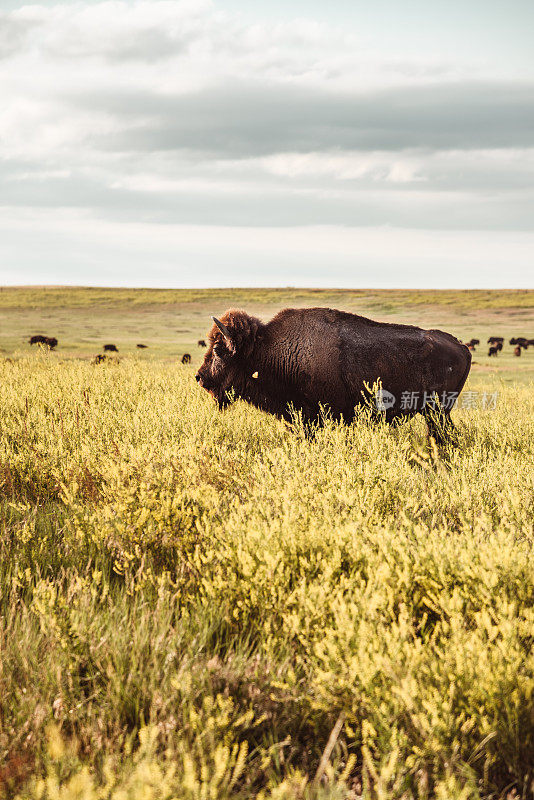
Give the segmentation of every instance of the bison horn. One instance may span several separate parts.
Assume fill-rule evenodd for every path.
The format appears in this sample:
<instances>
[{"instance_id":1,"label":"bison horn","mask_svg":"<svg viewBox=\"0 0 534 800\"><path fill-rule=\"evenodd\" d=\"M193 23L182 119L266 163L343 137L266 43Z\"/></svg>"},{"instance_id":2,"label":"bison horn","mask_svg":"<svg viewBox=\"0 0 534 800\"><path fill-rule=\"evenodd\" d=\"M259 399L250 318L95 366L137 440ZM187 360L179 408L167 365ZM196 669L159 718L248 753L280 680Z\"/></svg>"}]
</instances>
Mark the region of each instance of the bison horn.
<instances>
[{"instance_id":1,"label":"bison horn","mask_svg":"<svg viewBox=\"0 0 534 800\"><path fill-rule=\"evenodd\" d=\"M224 336L229 340L231 340L231 336L229 331L227 327L219 320L216 317L212 316L212 318L215 324L219 329Z\"/></svg>"}]
</instances>

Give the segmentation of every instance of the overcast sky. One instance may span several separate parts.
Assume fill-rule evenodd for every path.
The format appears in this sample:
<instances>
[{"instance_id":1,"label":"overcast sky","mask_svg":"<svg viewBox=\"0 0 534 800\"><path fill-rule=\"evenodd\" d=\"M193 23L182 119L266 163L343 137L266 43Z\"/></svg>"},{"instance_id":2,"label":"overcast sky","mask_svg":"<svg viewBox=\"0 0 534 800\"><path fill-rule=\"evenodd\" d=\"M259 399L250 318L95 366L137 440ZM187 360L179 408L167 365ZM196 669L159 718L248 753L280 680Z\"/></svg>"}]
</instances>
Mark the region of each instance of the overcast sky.
<instances>
[{"instance_id":1,"label":"overcast sky","mask_svg":"<svg viewBox=\"0 0 534 800\"><path fill-rule=\"evenodd\" d=\"M530 287L534 286L534 6L532 0L219 0L86 0L29 4L0 0L0 284L38 283L126 286L195 286Z\"/></svg>"}]
</instances>

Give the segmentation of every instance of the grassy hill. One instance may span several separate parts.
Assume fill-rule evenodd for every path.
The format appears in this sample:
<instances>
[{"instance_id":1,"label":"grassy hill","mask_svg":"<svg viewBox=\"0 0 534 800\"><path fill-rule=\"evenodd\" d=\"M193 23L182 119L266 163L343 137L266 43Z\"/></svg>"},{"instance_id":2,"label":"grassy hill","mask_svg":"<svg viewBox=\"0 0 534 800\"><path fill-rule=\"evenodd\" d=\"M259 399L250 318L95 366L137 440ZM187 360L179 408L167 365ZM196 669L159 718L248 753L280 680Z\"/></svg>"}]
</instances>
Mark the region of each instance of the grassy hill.
<instances>
[{"instance_id":1,"label":"grassy hill","mask_svg":"<svg viewBox=\"0 0 534 800\"><path fill-rule=\"evenodd\" d=\"M221 313L229 307L240 307L267 320L283 307L320 305L339 308L379 319L442 328L465 340L472 337L480 338L483 344L476 352L472 380L487 374L496 375L508 382L534 380L534 348L517 360L508 345L498 358L488 359L485 343L489 335L534 337L534 291L440 291L371 290L255 289L170 290L32 287L3 288L0 292L0 354L21 356L29 351L28 339L33 334L41 333L59 338L57 358L74 357L89 358L100 352L104 343L116 343L121 354L147 359L156 358L176 359L189 351L196 365L202 359L202 352L197 346L198 339L203 338L211 324L211 315ZM139 342L149 346L142 353L135 347Z\"/></svg>"},{"instance_id":2,"label":"grassy hill","mask_svg":"<svg viewBox=\"0 0 534 800\"><path fill-rule=\"evenodd\" d=\"M24 800L231 800L507 800L532 797L534 750L534 490L534 402L531 351L516 360L507 351L492 361L477 353L469 388L478 402L453 410L460 445L436 448L419 419L394 429L371 422L364 412L350 428L329 423L312 438L238 401L222 414L194 379L195 365L182 366L176 356L193 345L213 314L233 304L267 315L288 304L332 304L384 318L440 325L462 335L532 334L532 294L521 293L524 305L497 305L497 294L482 293L488 304L471 306L473 293L337 292L215 290L190 294L140 291L16 289L0 291L3 357L0 366L0 797ZM57 353L38 350L23 342L38 323L61 340ZM107 340L120 344L121 361L94 366L89 358ZM141 355L134 348L138 338L151 344ZM484 408L482 396L496 400Z\"/></svg>"}]
</instances>

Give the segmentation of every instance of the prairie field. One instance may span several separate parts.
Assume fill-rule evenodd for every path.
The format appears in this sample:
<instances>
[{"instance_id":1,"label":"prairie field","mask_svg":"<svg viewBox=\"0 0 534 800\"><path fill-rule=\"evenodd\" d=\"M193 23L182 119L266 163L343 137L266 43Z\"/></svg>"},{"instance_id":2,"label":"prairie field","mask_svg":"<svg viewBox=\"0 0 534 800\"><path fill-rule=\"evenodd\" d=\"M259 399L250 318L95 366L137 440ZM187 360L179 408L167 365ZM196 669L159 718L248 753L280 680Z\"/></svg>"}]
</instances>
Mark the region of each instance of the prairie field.
<instances>
[{"instance_id":1,"label":"prairie field","mask_svg":"<svg viewBox=\"0 0 534 800\"><path fill-rule=\"evenodd\" d=\"M328 421L309 438L297 417L292 427L238 401L222 414L193 378L203 352L195 343L209 328L209 316L236 304L265 318L287 305L331 305L377 318L444 328L459 337L534 336L534 292L343 292L339 290L113 290L20 288L0 291L0 797L51 800L226 800L355 800L517 800L534 798L534 346L515 359L508 344L497 358L488 358L486 344L477 349L466 391L471 400L452 411L459 442L436 447L419 418L395 428L373 420L364 409L350 428ZM59 337L57 351L30 348L27 339L38 332ZM96 365L91 359L106 341L118 344L119 359ZM191 367L179 363L186 350L194 356Z\"/></svg>"}]
</instances>

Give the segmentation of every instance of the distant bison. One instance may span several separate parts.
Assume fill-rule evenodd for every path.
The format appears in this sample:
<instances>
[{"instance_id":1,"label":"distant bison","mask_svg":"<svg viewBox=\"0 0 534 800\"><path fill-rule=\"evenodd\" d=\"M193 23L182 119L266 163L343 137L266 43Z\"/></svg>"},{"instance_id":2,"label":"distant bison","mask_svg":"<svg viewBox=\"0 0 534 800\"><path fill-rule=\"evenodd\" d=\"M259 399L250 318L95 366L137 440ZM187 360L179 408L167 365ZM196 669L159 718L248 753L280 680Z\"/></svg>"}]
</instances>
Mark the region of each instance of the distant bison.
<instances>
[{"instance_id":1,"label":"distant bison","mask_svg":"<svg viewBox=\"0 0 534 800\"><path fill-rule=\"evenodd\" d=\"M118 348L113 344L105 344L103 348L105 352L118 352Z\"/></svg>"},{"instance_id":2,"label":"distant bison","mask_svg":"<svg viewBox=\"0 0 534 800\"><path fill-rule=\"evenodd\" d=\"M492 336L488 338L487 343L492 345L495 344L499 343L503 344L504 342L504 337L498 337Z\"/></svg>"},{"instance_id":3,"label":"distant bison","mask_svg":"<svg viewBox=\"0 0 534 800\"><path fill-rule=\"evenodd\" d=\"M502 350L502 344L500 349L498 343L490 346L488 353L488 356L497 356L500 350L501 348Z\"/></svg>"},{"instance_id":4,"label":"distant bison","mask_svg":"<svg viewBox=\"0 0 534 800\"><path fill-rule=\"evenodd\" d=\"M200 347L206 348L207 346L206 342L204 339L200 339L199 341L198 339L197 345Z\"/></svg>"},{"instance_id":5,"label":"distant bison","mask_svg":"<svg viewBox=\"0 0 534 800\"><path fill-rule=\"evenodd\" d=\"M217 401L223 409L233 397L242 399L261 409L291 421L299 410L305 423L321 423L324 418L322 409L327 408L334 419L349 423L354 419L357 407L370 402L367 387L382 386L373 399L388 421L421 413L426 419L430 434L440 441L451 430L450 411L467 378L471 363L470 351L453 336L438 330L425 330L411 326L378 322L352 314L326 308L308 308L283 310L266 324L242 311L229 310L219 320L214 317L214 324L209 334L208 350L195 378ZM435 401L436 394L440 402L439 408Z\"/></svg>"},{"instance_id":6,"label":"distant bison","mask_svg":"<svg viewBox=\"0 0 534 800\"><path fill-rule=\"evenodd\" d=\"M510 339L510 345L516 345L525 349L527 349L529 345L529 340L524 337L516 337L518 338L514 338Z\"/></svg>"},{"instance_id":7,"label":"distant bison","mask_svg":"<svg viewBox=\"0 0 534 800\"><path fill-rule=\"evenodd\" d=\"M37 344L42 344L47 345L50 349L54 349L58 344L58 339L54 337L49 337L41 335L36 335L31 337L29 341L30 345Z\"/></svg>"},{"instance_id":8,"label":"distant bison","mask_svg":"<svg viewBox=\"0 0 534 800\"><path fill-rule=\"evenodd\" d=\"M141 343L136 345L136 347L140 349L146 349L148 346L144 344Z\"/></svg>"},{"instance_id":9,"label":"distant bison","mask_svg":"<svg viewBox=\"0 0 534 800\"><path fill-rule=\"evenodd\" d=\"M522 349L520 345L517 345L514 349L513 354L514 352L514 356L519 357L520 357L522 353Z\"/></svg>"},{"instance_id":10,"label":"distant bison","mask_svg":"<svg viewBox=\"0 0 534 800\"><path fill-rule=\"evenodd\" d=\"M182 360L182 364L187 364L191 363L191 355L187 353L185 353L182 357L181 362Z\"/></svg>"},{"instance_id":11,"label":"distant bison","mask_svg":"<svg viewBox=\"0 0 534 800\"><path fill-rule=\"evenodd\" d=\"M104 354L99 354L94 357L92 364L99 364L105 362L109 360L109 357Z\"/></svg>"}]
</instances>

